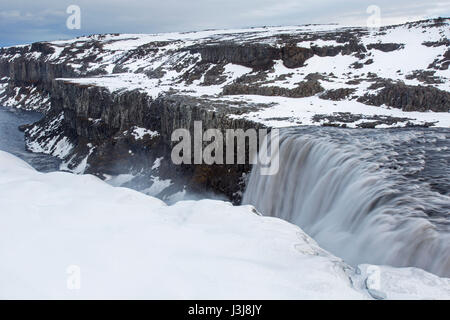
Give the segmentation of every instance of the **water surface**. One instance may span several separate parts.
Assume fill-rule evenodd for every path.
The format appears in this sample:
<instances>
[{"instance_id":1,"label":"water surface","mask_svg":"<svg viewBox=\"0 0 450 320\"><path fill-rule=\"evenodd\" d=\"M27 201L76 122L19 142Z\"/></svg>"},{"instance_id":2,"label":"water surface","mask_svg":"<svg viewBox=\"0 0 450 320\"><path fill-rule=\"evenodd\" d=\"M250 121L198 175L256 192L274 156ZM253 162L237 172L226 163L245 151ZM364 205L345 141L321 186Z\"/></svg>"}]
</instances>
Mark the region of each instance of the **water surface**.
<instances>
[{"instance_id":1,"label":"water surface","mask_svg":"<svg viewBox=\"0 0 450 320\"><path fill-rule=\"evenodd\" d=\"M28 152L25 147L24 134L17 128L21 125L34 123L44 117L41 113L10 108L0 106L0 150L8 152L22 159L41 172L50 172L59 170L60 160L48 155Z\"/></svg>"}]
</instances>

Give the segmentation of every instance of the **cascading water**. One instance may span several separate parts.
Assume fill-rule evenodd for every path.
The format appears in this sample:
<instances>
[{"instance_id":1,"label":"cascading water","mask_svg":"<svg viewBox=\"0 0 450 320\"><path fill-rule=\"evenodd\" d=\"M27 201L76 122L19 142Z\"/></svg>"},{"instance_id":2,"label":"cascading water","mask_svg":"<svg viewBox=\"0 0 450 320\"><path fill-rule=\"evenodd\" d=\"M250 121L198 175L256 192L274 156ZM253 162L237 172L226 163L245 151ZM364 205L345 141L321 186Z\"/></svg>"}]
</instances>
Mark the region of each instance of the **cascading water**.
<instances>
[{"instance_id":1,"label":"cascading water","mask_svg":"<svg viewBox=\"0 0 450 320\"><path fill-rule=\"evenodd\" d=\"M398 266L412 266L421 268L442 276L450 276L450 188L449 147L450 129L432 129L349 130L330 128L299 128L281 131L279 152L280 168L276 176L259 175L260 167L254 165L243 200L243 204L252 204L263 214L278 217L296 224L312 236L321 246L352 264L368 263Z\"/></svg>"}]
</instances>

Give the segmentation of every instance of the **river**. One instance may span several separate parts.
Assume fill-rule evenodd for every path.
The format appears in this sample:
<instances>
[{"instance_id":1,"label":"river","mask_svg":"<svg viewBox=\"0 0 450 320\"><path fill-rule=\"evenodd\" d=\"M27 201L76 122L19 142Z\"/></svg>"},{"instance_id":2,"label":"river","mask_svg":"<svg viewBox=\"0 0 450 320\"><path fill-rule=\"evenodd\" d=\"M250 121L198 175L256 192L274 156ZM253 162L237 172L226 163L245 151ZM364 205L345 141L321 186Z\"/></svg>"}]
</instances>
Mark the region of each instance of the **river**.
<instances>
[{"instance_id":1,"label":"river","mask_svg":"<svg viewBox=\"0 0 450 320\"><path fill-rule=\"evenodd\" d=\"M298 225L317 241L324 248L354 265L364 263L383 264L401 267L415 266L446 277L450 277L450 130L441 128L431 129L414 128L396 129L346 129L315 127L298 127L282 130L280 137L279 160L279 172L272 176L261 175L259 166L255 166L251 174L243 200L243 204L253 204L262 214L278 217Z\"/></svg>"},{"instance_id":2,"label":"river","mask_svg":"<svg viewBox=\"0 0 450 320\"><path fill-rule=\"evenodd\" d=\"M48 155L28 152L25 147L24 137L24 133L17 128L21 125L28 124L38 121L43 115L37 112L20 110L21 109L9 108L0 106L0 150L8 152L22 159L39 171L44 172L58 171L60 162L58 159Z\"/></svg>"}]
</instances>

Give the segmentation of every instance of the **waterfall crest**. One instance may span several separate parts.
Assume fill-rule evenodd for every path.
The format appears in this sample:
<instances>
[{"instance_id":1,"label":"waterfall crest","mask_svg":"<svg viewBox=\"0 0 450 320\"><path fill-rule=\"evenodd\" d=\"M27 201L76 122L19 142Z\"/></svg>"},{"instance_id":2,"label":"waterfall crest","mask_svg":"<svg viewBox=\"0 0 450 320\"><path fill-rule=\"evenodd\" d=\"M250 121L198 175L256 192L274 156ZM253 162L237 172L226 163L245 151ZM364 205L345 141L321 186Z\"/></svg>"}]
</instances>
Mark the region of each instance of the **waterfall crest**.
<instances>
[{"instance_id":1,"label":"waterfall crest","mask_svg":"<svg viewBox=\"0 0 450 320\"><path fill-rule=\"evenodd\" d=\"M411 177L412 170L423 172L426 162L426 150L415 146L417 140L435 138L431 135L407 132L396 134L386 133L386 138L380 139L380 133L373 135L371 130L354 137L349 131L325 130L321 132L316 128L313 133L288 130L281 133L279 153L280 168L276 176L259 175L260 166L255 165L251 173L243 199L243 204L253 204L262 214L280 218L298 225L317 241L321 246L352 264L369 263L404 267L408 266L421 268L442 276L450 277L450 243L449 217L450 196L429 189L429 183L416 184ZM408 172L400 172L397 166L408 165ZM447 144L446 134L439 138ZM412 167L418 163L422 164L419 169ZM428 149L431 143L423 143Z\"/></svg>"}]
</instances>

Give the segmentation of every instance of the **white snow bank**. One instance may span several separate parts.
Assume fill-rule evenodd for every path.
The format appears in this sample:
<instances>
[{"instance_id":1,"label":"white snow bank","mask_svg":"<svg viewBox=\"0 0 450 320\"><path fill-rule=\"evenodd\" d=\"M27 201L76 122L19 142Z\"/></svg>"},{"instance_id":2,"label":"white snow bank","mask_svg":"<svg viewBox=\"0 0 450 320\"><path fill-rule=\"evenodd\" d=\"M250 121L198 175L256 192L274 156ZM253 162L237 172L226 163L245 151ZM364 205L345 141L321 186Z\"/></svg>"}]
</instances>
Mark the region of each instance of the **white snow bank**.
<instances>
[{"instance_id":1,"label":"white snow bank","mask_svg":"<svg viewBox=\"0 0 450 320\"><path fill-rule=\"evenodd\" d=\"M384 299L393 299L397 300L406 299L449 299L450 293L450 279L442 278L417 268L397 268L385 266L359 265L358 272L362 276L354 278L355 286L367 287L375 297L381 294ZM364 279L364 283L358 282L358 279Z\"/></svg>"},{"instance_id":2,"label":"white snow bank","mask_svg":"<svg viewBox=\"0 0 450 320\"><path fill-rule=\"evenodd\" d=\"M364 273L357 275L342 261L319 248L315 242L296 226L275 218L258 216L250 206L234 207L229 203L209 200L180 202L170 207L161 201L129 189L113 187L90 175L82 176L59 172L47 174L40 173L10 154L0 151L0 298L47 298L78 299L82 298L215 299L231 298L238 299L362 299L371 297L366 290L352 287L351 276L363 283ZM430 285L428 273L412 274L407 270L395 269L395 276L389 284L389 289L405 286L405 293L391 297L418 298L450 298L450 280L444 279ZM418 277L408 283L404 282L407 277ZM80 290L75 290L79 278Z\"/></svg>"},{"instance_id":3,"label":"white snow bank","mask_svg":"<svg viewBox=\"0 0 450 320\"><path fill-rule=\"evenodd\" d=\"M159 136L159 133L148 129L135 126L135 127L132 128L132 132L131 133L135 139L136 140L141 140L146 136L150 137L148 138L153 138Z\"/></svg>"}]
</instances>

